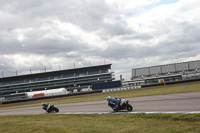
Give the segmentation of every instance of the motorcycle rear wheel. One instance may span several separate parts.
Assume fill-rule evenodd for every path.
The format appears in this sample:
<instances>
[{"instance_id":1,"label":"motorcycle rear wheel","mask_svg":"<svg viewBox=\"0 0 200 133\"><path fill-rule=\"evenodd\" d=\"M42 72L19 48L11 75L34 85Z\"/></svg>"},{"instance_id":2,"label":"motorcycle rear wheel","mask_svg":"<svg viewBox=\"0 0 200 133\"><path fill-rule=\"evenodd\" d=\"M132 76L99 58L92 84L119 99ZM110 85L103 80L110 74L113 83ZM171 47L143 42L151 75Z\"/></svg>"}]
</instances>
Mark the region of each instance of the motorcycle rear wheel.
<instances>
[{"instance_id":1,"label":"motorcycle rear wheel","mask_svg":"<svg viewBox=\"0 0 200 133\"><path fill-rule=\"evenodd\" d=\"M129 104L127 104L127 109L128 111L132 111L133 109L133 107Z\"/></svg>"}]
</instances>

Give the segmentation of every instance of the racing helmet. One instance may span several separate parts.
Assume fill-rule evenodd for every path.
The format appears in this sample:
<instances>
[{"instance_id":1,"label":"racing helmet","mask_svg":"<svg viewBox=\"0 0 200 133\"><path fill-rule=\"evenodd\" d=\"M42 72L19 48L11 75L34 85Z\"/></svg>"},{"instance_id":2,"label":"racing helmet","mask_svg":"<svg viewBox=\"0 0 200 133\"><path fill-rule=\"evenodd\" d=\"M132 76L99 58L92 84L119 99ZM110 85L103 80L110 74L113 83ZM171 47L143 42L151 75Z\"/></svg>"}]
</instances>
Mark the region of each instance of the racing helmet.
<instances>
[{"instance_id":1,"label":"racing helmet","mask_svg":"<svg viewBox=\"0 0 200 133\"><path fill-rule=\"evenodd\" d=\"M109 95L107 98L107 100L108 102L111 98Z\"/></svg>"}]
</instances>

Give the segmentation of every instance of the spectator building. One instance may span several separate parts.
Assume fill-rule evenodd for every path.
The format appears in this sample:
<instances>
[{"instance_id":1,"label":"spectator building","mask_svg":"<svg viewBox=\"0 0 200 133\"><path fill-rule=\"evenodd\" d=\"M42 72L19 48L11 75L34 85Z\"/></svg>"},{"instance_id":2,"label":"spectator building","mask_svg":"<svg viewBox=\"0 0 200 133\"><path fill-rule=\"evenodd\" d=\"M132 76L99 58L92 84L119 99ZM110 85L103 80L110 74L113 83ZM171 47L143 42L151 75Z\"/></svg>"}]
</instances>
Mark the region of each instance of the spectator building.
<instances>
[{"instance_id":1,"label":"spectator building","mask_svg":"<svg viewBox=\"0 0 200 133\"><path fill-rule=\"evenodd\" d=\"M169 64L153 66L148 67L136 68L132 69L132 77L130 82L129 83L129 84L134 85L148 85L155 84L163 82L170 82L183 80L190 79L200 78L200 60L195 60L197 61L180 62L180 63Z\"/></svg>"},{"instance_id":2,"label":"spectator building","mask_svg":"<svg viewBox=\"0 0 200 133\"><path fill-rule=\"evenodd\" d=\"M0 78L0 97L5 95L9 95L15 93L31 92L34 91L47 90L59 88L66 88L66 90L70 90L73 91L74 89L79 90L82 88L87 87L94 83L110 81L114 80L113 76L113 72L111 70L111 64L103 64L105 65L91 66L81 68L77 68L64 70L55 71L39 73L25 75L21 75L10 77L4 77Z\"/></svg>"}]
</instances>

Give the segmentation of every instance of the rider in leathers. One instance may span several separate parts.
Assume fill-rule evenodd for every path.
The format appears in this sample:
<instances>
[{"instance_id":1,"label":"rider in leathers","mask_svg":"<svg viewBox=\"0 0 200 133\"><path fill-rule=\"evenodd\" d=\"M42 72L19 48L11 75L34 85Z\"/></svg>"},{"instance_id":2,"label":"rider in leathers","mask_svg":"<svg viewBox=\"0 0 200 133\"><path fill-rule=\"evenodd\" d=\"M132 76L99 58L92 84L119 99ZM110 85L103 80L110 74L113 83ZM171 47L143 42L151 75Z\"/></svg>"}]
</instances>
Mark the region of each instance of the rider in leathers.
<instances>
[{"instance_id":1,"label":"rider in leathers","mask_svg":"<svg viewBox=\"0 0 200 133\"><path fill-rule=\"evenodd\" d=\"M47 111L45 112L48 112L52 105L53 104L46 103L42 103L43 108Z\"/></svg>"},{"instance_id":2,"label":"rider in leathers","mask_svg":"<svg viewBox=\"0 0 200 133\"><path fill-rule=\"evenodd\" d=\"M112 98L109 96L107 97L108 105L109 106L113 109L114 109L114 110L118 108L118 106L120 106L124 103L125 99L115 98L114 97Z\"/></svg>"}]
</instances>

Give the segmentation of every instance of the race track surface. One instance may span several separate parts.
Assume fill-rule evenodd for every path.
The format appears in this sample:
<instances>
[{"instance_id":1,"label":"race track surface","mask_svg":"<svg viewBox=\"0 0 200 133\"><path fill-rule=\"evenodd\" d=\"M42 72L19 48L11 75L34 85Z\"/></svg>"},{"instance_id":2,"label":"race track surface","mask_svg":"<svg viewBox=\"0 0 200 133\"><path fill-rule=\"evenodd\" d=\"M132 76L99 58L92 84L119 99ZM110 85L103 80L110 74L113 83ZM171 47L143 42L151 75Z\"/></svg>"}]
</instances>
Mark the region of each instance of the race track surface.
<instances>
[{"instance_id":1,"label":"race track surface","mask_svg":"<svg viewBox=\"0 0 200 133\"><path fill-rule=\"evenodd\" d=\"M200 92L191 92L189 93L168 94L166 95L146 96L142 97L128 98L129 102L133 107L133 111L130 113L139 112L137 113L154 112L175 112L179 113L184 112L193 112L200 113ZM113 113L113 111L109 106L108 108L107 102L106 100L103 100L99 101L85 102L77 103L59 104L54 106L59 108L60 111L59 114L76 114L101 113ZM41 105L37 107L20 108L16 109L0 110L0 115L18 115L37 114L46 114L46 112L42 109ZM122 113L128 112L126 111L119 111Z\"/></svg>"}]
</instances>

